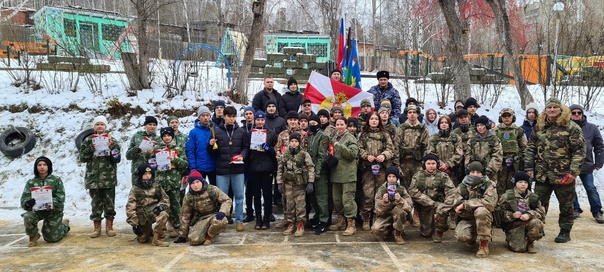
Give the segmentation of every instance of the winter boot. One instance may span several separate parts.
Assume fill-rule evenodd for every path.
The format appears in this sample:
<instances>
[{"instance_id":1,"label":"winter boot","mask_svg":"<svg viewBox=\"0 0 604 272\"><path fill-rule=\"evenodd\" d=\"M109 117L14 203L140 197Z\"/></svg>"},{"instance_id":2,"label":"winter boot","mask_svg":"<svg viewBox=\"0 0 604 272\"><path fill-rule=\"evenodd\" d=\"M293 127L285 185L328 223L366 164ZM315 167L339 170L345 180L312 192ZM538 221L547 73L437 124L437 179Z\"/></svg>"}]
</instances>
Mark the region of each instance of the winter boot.
<instances>
[{"instance_id":1,"label":"winter boot","mask_svg":"<svg viewBox=\"0 0 604 272\"><path fill-rule=\"evenodd\" d=\"M419 217L419 213L417 208L414 208L413 212L412 221L413 221L412 224L413 227L419 227L420 225Z\"/></svg>"},{"instance_id":2,"label":"winter boot","mask_svg":"<svg viewBox=\"0 0 604 272\"><path fill-rule=\"evenodd\" d=\"M90 236L90 238L98 238L101 234L101 221L94 221L94 229Z\"/></svg>"},{"instance_id":3,"label":"winter boot","mask_svg":"<svg viewBox=\"0 0 604 272\"><path fill-rule=\"evenodd\" d=\"M347 223L348 223L346 230L341 234L344 236L351 236L355 234L356 233L356 229L355 220L353 219L347 219Z\"/></svg>"},{"instance_id":4,"label":"winter boot","mask_svg":"<svg viewBox=\"0 0 604 272\"><path fill-rule=\"evenodd\" d=\"M480 240L479 248L476 254L476 257L483 258L487 257L489 253L489 246L488 248L489 241L487 240Z\"/></svg>"},{"instance_id":5,"label":"winter boot","mask_svg":"<svg viewBox=\"0 0 604 272\"><path fill-rule=\"evenodd\" d=\"M363 223L362 228L364 231L368 231L372 228L370 228L369 215L363 215Z\"/></svg>"},{"instance_id":6,"label":"winter boot","mask_svg":"<svg viewBox=\"0 0 604 272\"><path fill-rule=\"evenodd\" d=\"M289 235L293 233L294 231L295 226L294 222L289 222L287 229L284 231L283 232L284 235Z\"/></svg>"},{"instance_id":7,"label":"winter boot","mask_svg":"<svg viewBox=\"0 0 604 272\"><path fill-rule=\"evenodd\" d=\"M158 232L155 232L153 236L153 238L152 245L157 246L164 247L168 247L169 245L169 243L161 240L160 235Z\"/></svg>"},{"instance_id":8,"label":"winter boot","mask_svg":"<svg viewBox=\"0 0 604 272\"><path fill-rule=\"evenodd\" d=\"M455 212L453 210L453 212L449 214L448 221L448 226L450 230L454 230L456 228L457 222L457 217Z\"/></svg>"},{"instance_id":9,"label":"winter boot","mask_svg":"<svg viewBox=\"0 0 604 272\"><path fill-rule=\"evenodd\" d=\"M246 216L243 220L244 223L250 222L254 220L255 219L253 210L251 210L247 209L246 212Z\"/></svg>"},{"instance_id":10,"label":"winter boot","mask_svg":"<svg viewBox=\"0 0 604 272\"><path fill-rule=\"evenodd\" d=\"M208 234L206 234L204 242L203 241L202 245L207 246L212 244L212 237Z\"/></svg>"},{"instance_id":11,"label":"winter boot","mask_svg":"<svg viewBox=\"0 0 604 272\"><path fill-rule=\"evenodd\" d=\"M275 223L275 227L279 228L283 228L288 226L289 224L289 222L285 219L283 219L283 220L276 224Z\"/></svg>"},{"instance_id":12,"label":"winter boot","mask_svg":"<svg viewBox=\"0 0 604 272\"><path fill-rule=\"evenodd\" d=\"M405 242L403 238L402 237L402 232L398 231L399 230L394 230L394 237L396 244L401 245L405 244Z\"/></svg>"},{"instance_id":13,"label":"winter boot","mask_svg":"<svg viewBox=\"0 0 604 272\"><path fill-rule=\"evenodd\" d=\"M108 237L112 237L116 236L116 232L113 229L113 225L114 219L112 218L107 218L106 221L106 234Z\"/></svg>"},{"instance_id":14,"label":"winter boot","mask_svg":"<svg viewBox=\"0 0 604 272\"><path fill-rule=\"evenodd\" d=\"M305 230L304 223L302 222L298 222L296 232L295 230L294 236L296 237L300 237L304 235Z\"/></svg>"},{"instance_id":15,"label":"winter boot","mask_svg":"<svg viewBox=\"0 0 604 272\"><path fill-rule=\"evenodd\" d=\"M37 233L33 236L29 236L29 240L28 247L33 247L37 246L37 242L40 238L42 236L38 233Z\"/></svg>"},{"instance_id":16,"label":"winter boot","mask_svg":"<svg viewBox=\"0 0 604 272\"><path fill-rule=\"evenodd\" d=\"M530 238L527 243L527 247L526 251L531 254L533 254L537 253L537 249L536 251L534 244L534 240L530 240Z\"/></svg>"},{"instance_id":17,"label":"winter boot","mask_svg":"<svg viewBox=\"0 0 604 272\"><path fill-rule=\"evenodd\" d=\"M570 235L570 230L561 229L559 235L555 238L555 242L558 243L565 243L571 240Z\"/></svg>"},{"instance_id":18,"label":"winter boot","mask_svg":"<svg viewBox=\"0 0 604 272\"><path fill-rule=\"evenodd\" d=\"M338 216L338 220L336 224L334 224L330 225L328 229L331 231L337 231L342 229L342 230L346 228L346 222L344 217L342 216Z\"/></svg>"},{"instance_id":19,"label":"winter boot","mask_svg":"<svg viewBox=\"0 0 604 272\"><path fill-rule=\"evenodd\" d=\"M432 239L433 237L433 242L436 243L441 243L443 238L443 234L444 234L442 231L436 230L435 233L434 232Z\"/></svg>"}]
</instances>

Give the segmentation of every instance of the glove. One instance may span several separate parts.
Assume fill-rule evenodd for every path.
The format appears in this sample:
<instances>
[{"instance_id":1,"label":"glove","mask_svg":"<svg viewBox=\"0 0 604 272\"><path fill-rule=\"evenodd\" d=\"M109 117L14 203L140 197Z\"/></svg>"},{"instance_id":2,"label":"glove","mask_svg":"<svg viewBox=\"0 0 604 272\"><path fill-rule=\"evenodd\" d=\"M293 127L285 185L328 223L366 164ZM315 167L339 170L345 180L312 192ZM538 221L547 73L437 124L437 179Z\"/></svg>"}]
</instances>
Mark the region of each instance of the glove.
<instances>
[{"instance_id":1,"label":"glove","mask_svg":"<svg viewBox=\"0 0 604 272\"><path fill-rule=\"evenodd\" d=\"M266 152L272 153L274 152L274 148L269 145L268 145L265 143L264 142L261 146L262 149Z\"/></svg>"},{"instance_id":2,"label":"glove","mask_svg":"<svg viewBox=\"0 0 604 272\"><path fill-rule=\"evenodd\" d=\"M165 209L164 205L160 205L156 206L153 210L153 212L156 216L159 215L162 211L166 210Z\"/></svg>"},{"instance_id":3,"label":"glove","mask_svg":"<svg viewBox=\"0 0 604 272\"><path fill-rule=\"evenodd\" d=\"M30 199L25 202L25 206L27 210L31 210L35 204L36 203L35 199L32 198Z\"/></svg>"},{"instance_id":4,"label":"glove","mask_svg":"<svg viewBox=\"0 0 604 272\"><path fill-rule=\"evenodd\" d=\"M217 220L223 220L225 217L226 216L224 212L217 212L215 216Z\"/></svg>"},{"instance_id":5,"label":"glove","mask_svg":"<svg viewBox=\"0 0 604 272\"><path fill-rule=\"evenodd\" d=\"M133 232L135 234L138 236L142 235L142 231L140 229L138 225L134 226L132 226Z\"/></svg>"},{"instance_id":6,"label":"glove","mask_svg":"<svg viewBox=\"0 0 604 272\"><path fill-rule=\"evenodd\" d=\"M312 194L314 191L314 187L313 183L308 183L306 187L306 193L308 194Z\"/></svg>"},{"instance_id":7,"label":"glove","mask_svg":"<svg viewBox=\"0 0 604 272\"><path fill-rule=\"evenodd\" d=\"M142 151L142 149L138 147L135 147L131 150L136 154L140 154Z\"/></svg>"},{"instance_id":8,"label":"glove","mask_svg":"<svg viewBox=\"0 0 604 272\"><path fill-rule=\"evenodd\" d=\"M182 237L178 237L177 240L174 241L174 243L186 243L187 239Z\"/></svg>"},{"instance_id":9,"label":"glove","mask_svg":"<svg viewBox=\"0 0 604 272\"><path fill-rule=\"evenodd\" d=\"M284 185L282 184L278 184L278 192L282 194L284 193Z\"/></svg>"}]
</instances>

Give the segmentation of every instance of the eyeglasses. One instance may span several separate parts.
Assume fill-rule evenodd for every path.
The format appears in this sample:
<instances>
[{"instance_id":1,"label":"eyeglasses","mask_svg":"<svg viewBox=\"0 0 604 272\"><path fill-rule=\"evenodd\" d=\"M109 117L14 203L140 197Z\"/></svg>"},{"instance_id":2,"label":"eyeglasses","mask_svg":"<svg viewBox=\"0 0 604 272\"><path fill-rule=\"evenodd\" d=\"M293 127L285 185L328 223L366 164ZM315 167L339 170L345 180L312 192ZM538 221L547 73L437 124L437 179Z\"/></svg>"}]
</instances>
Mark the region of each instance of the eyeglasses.
<instances>
[{"instance_id":1,"label":"eyeglasses","mask_svg":"<svg viewBox=\"0 0 604 272\"><path fill-rule=\"evenodd\" d=\"M304 107L309 107L312 105L310 104L303 104Z\"/></svg>"},{"instance_id":2,"label":"eyeglasses","mask_svg":"<svg viewBox=\"0 0 604 272\"><path fill-rule=\"evenodd\" d=\"M582 112L577 112L573 111L572 114L573 115L582 115Z\"/></svg>"}]
</instances>

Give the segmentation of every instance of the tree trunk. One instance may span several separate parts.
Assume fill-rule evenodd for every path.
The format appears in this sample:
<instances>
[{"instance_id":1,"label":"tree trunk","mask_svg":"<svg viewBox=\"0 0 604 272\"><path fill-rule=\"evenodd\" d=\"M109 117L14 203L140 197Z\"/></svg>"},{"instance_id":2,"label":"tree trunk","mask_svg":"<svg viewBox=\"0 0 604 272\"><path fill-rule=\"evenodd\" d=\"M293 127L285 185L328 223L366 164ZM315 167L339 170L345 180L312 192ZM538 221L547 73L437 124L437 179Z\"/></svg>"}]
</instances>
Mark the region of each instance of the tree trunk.
<instances>
[{"instance_id":1,"label":"tree trunk","mask_svg":"<svg viewBox=\"0 0 604 272\"><path fill-rule=\"evenodd\" d=\"M468 62L463 57L467 50L468 39L467 34L466 23L462 22L458 16L456 10L456 1L444 0L439 0L438 2L445 19L449 33L449 38L446 45L449 55L448 59L450 64L453 75L453 80L455 87L454 98L457 100L464 100L471 96L470 68Z\"/></svg>"},{"instance_id":2,"label":"tree trunk","mask_svg":"<svg viewBox=\"0 0 604 272\"><path fill-rule=\"evenodd\" d=\"M143 89L150 89L149 79L148 62L149 58L148 53L148 46L149 40L147 34L147 23L148 15L147 10L151 7L144 7L144 0L138 0L137 9L137 13L138 17L137 21L138 35L137 40L138 38L139 55L138 66L139 80L140 84Z\"/></svg>"},{"instance_id":3,"label":"tree trunk","mask_svg":"<svg viewBox=\"0 0 604 272\"><path fill-rule=\"evenodd\" d=\"M231 92L239 94L231 98L238 98L239 101L234 101L236 102L246 104L248 103L247 90L247 79L251 69L251 65L254 57L255 49L262 38L265 26L263 20L263 16L265 12L265 0L258 1L260 6L254 14L250 35L248 35L248 40L242 66L241 66L236 84Z\"/></svg>"},{"instance_id":4,"label":"tree trunk","mask_svg":"<svg viewBox=\"0 0 604 272\"><path fill-rule=\"evenodd\" d=\"M130 90L139 90L144 89L140 83L139 78L139 70L138 72L139 67L137 64L137 55L134 53L130 53L122 52L122 60L124 65L124 69L128 80L130 84Z\"/></svg>"}]
</instances>

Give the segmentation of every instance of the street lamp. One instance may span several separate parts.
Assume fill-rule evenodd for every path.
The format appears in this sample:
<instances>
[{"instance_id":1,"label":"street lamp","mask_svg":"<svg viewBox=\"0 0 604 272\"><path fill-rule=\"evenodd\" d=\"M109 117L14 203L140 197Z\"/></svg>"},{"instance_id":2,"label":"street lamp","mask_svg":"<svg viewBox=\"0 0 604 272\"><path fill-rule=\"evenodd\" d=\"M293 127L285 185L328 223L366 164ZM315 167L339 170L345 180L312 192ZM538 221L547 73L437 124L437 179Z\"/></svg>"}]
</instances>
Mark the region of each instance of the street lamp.
<instances>
[{"instance_id":1,"label":"street lamp","mask_svg":"<svg viewBox=\"0 0 604 272\"><path fill-rule=\"evenodd\" d=\"M558 43L559 27L560 19L560 15L564 10L564 5L562 2L558 2L553 5L553 10L556 14L556 24L555 37L554 54L553 63L552 76L553 96L557 95L556 94L557 71L557 57Z\"/></svg>"}]
</instances>

